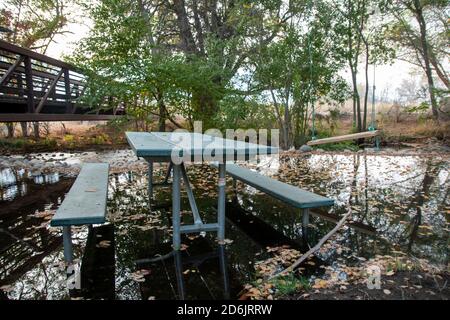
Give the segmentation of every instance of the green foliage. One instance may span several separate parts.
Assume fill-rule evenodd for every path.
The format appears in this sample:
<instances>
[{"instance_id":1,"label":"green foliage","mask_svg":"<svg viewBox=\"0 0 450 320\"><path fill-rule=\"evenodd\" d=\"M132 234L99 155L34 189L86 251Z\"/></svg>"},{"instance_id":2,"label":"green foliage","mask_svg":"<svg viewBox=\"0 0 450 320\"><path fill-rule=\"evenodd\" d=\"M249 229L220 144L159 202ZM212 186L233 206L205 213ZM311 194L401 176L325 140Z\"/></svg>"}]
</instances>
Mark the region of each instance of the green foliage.
<instances>
[{"instance_id":1,"label":"green foliage","mask_svg":"<svg viewBox=\"0 0 450 320\"><path fill-rule=\"evenodd\" d=\"M270 105L259 102L255 99L246 99L243 96L230 94L223 98L220 103L220 111L215 119L215 122L220 125L219 129L235 128L248 129L265 129L274 127L276 119L272 105Z\"/></svg>"},{"instance_id":2,"label":"green foliage","mask_svg":"<svg viewBox=\"0 0 450 320\"><path fill-rule=\"evenodd\" d=\"M38 150L42 148L46 150L52 150L57 149L58 143L54 138L47 138L39 140L35 140L30 138L26 138L4 139L0 139L0 148L4 148L4 149L17 151L18 150L30 151L34 151Z\"/></svg>"},{"instance_id":3,"label":"green foliage","mask_svg":"<svg viewBox=\"0 0 450 320\"><path fill-rule=\"evenodd\" d=\"M192 125L192 120L204 120L206 128L221 119L219 108L223 99L230 94L236 94L232 80L240 69L248 62L254 51L254 34L259 28L262 37L275 33L281 26L273 21L279 21L280 10L283 6L281 1L265 1L258 3L238 0L235 4L222 3L222 13L212 6L197 5L190 2L184 3L189 10L184 11L167 3L156 5L152 2L103 0L99 2L85 2L85 12L89 14L94 23L91 33L80 45L71 61L81 67L90 77L89 88L85 102L92 105L98 104L105 95L112 93L122 101L134 106L128 114L145 121L151 121L150 114L174 116L181 115ZM179 21L198 11L206 15L214 14L221 21L223 29L211 24L208 31L206 25L209 21L204 21L191 30L179 29ZM294 10L296 6L292 6L289 10Z\"/></svg>"},{"instance_id":4,"label":"green foliage","mask_svg":"<svg viewBox=\"0 0 450 320\"><path fill-rule=\"evenodd\" d=\"M98 134L91 138L91 143L97 145L102 145L106 143L109 139L109 137L105 134Z\"/></svg>"},{"instance_id":5,"label":"green foliage","mask_svg":"<svg viewBox=\"0 0 450 320\"><path fill-rule=\"evenodd\" d=\"M285 276L276 278L271 281L278 296L285 296L289 295L294 294L302 290L310 290L311 286L307 278L301 276L297 276L290 274Z\"/></svg>"},{"instance_id":6,"label":"green foliage","mask_svg":"<svg viewBox=\"0 0 450 320\"><path fill-rule=\"evenodd\" d=\"M337 143L324 144L316 147L323 150L330 151L341 151L346 150L355 151L355 152L359 150L359 146L352 141L347 141L343 142Z\"/></svg>"},{"instance_id":7,"label":"green foliage","mask_svg":"<svg viewBox=\"0 0 450 320\"><path fill-rule=\"evenodd\" d=\"M385 41L390 31L391 5L382 0L332 1L327 0L307 1L284 1L278 0L256 1L241 0L233 1L217 0L215 6L208 6L200 1L167 2L102 0L96 2L82 1L85 12L93 20L93 27L70 60L84 70L88 77L88 88L83 102L89 105L99 105L106 96L112 95L127 107L127 119L131 122L140 121L142 130L158 129L168 121L175 125L191 128L194 120L202 120L204 130L213 126L219 128L255 127L278 128L282 130L287 147L299 144L307 139L313 106L324 105L337 112L344 101L353 96L358 103L362 98L367 109L367 98L357 91L359 65L389 63L394 57L396 48ZM341 75L345 67L350 68L354 77L352 91ZM357 108L358 117L369 113ZM359 131L365 124L358 118ZM161 119L156 129L156 116Z\"/></svg>"},{"instance_id":8,"label":"green foliage","mask_svg":"<svg viewBox=\"0 0 450 320\"><path fill-rule=\"evenodd\" d=\"M0 36L4 36L4 40L44 53L45 53L51 43L56 35L66 33L68 23L72 21L72 14L67 8L71 1L65 0L5 0L0 5L0 25L7 27L14 32L10 33L0 33Z\"/></svg>"},{"instance_id":9,"label":"green foliage","mask_svg":"<svg viewBox=\"0 0 450 320\"><path fill-rule=\"evenodd\" d=\"M416 106L412 106L405 109L407 110L404 110L408 113L423 113L427 112L428 109L429 111L429 103L425 102L422 102L422 103Z\"/></svg>"},{"instance_id":10,"label":"green foliage","mask_svg":"<svg viewBox=\"0 0 450 320\"><path fill-rule=\"evenodd\" d=\"M0 147L7 148L16 149L20 149L24 147L27 143L28 142L24 139L1 139L0 142Z\"/></svg>"}]
</instances>

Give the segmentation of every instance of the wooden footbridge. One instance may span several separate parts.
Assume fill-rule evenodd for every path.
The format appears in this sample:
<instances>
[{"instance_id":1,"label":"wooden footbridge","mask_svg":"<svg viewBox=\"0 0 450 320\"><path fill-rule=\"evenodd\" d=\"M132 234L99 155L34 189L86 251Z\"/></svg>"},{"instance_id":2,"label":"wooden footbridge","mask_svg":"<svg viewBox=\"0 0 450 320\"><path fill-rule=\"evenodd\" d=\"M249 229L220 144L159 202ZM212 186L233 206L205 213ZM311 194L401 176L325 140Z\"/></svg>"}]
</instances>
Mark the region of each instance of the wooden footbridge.
<instances>
[{"instance_id":1,"label":"wooden footbridge","mask_svg":"<svg viewBox=\"0 0 450 320\"><path fill-rule=\"evenodd\" d=\"M83 104L81 99L86 89L85 77L73 66L64 62L0 40L0 122L51 121L109 120L124 113L124 104L112 97L105 97L99 105L91 106Z\"/></svg>"}]
</instances>

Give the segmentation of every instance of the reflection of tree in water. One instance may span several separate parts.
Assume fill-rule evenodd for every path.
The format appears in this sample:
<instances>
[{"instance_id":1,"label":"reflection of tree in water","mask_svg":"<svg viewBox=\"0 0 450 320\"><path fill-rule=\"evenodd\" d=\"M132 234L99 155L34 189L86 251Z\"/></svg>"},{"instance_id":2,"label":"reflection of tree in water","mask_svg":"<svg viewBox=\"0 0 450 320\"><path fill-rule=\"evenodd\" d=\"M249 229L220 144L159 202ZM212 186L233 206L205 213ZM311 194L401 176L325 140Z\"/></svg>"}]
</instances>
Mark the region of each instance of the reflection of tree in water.
<instances>
[{"instance_id":1,"label":"reflection of tree in water","mask_svg":"<svg viewBox=\"0 0 450 320\"><path fill-rule=\"evenodd\" d=\"M55 299L67 299L68 295L65 274L61 266L57 265L57 261L62 261L63 259L62 254L57 252L49 255L46 257L24 276L18 279L14 284L15 291L10 296L11 299L30 299L34 300Z\"/></svg>"},{"instance_id":2,"label":"reflection of tree in water","mask_svg":"<svg viewBox=\"0 0 450 320\"><path fill-rule=\"evenodd\" d=\"M404 250L419 256L427 257L439 262L447 259L446 244L448 237L445 231L446 226L445 209L448 190L446 181L441 187L436 181L436 176L446 168L446 162L432 159L421 160L417 157L410 159L404 164L398 161L403 159L396 157L370 156L363 154L355 154L348 156L334 155L292 157L291 159L282 159L277 175L278 179L327 196L337 199L337 204L328 213L341 216L346 210L342 204L349 201L353 208L353 219L364 225L375 227L380 235L375 237L359 231L355 228L349 228L341 232L340 243L352 249L353 254L370 257L376 254L385 254L403 244L407 244ZM300 215L295 210L264 195L248 195L249 201L247 206L260 215L263 220L267 221L290 237L297 238L302 234L299 227ZM335 224L325 222L321 216L310 221L315 225L316 231L311 241L318 239L331 229ZM420 232L424 227L433 229L433 233L423 236ZM424 214L426 214L427 226L422 227Z\"/></svg>"},{"instance_id":3,"label":"reflection of tree in water","mask_svg":"<svg viewBox=\"0 0 450 320\"><path fill-rule=\"evenodd\" d=\"M426 166L423 179L421 184L421 188L417 189L407 208L407 213L415 209L415 214L409 219L411 220L409 226L404 230L402 242L407 242L407 248L408 252L412 253L414 244L419 240L419 228L423 222L424 218L424 211L423 209L426 202L430 208L434 206L436 213L434 214L439 214L439 210L441 206L445 206L448 190L446 192L441 203L437 203L437 197L427 202L430 197L430 191L441 169L440 166L434 166L430 160L428 160ZM446 247L446 239L440 239L433 237L432 241L427 241L426 245L421 245L419 249L425 249L425 246L432 246L438 250ZM441 260L448 261L448 255L444 248Z\"/></svg>"},{"instance_id":4,"label":"reflection of tree in water","mask_svg":"<svg viewBox=\"0 0 450 320\"><path fill-rule=\"evenodd\" d=\"M56 275L51 270L56 259L62 259L62 255L54 260L46 258L58 252L62 242L60 236L56 230L51 230L48 226L47 211L55 209L64 195L69 189L74 179L61 178L57 175L47 175L31 177L26 170L12 169L8 171L13 177L3 177L1 181L8 182L2 184L3 195L8 195L9 201L0 201L0 286L11 285L13 290L9 296L33 299L45 298L61 294L57 292L53 292L51 283ZM7 191L15 188L20 191L14 193ZM41 283L46 285L37 285Z\"/></svg>"}]
</instances>

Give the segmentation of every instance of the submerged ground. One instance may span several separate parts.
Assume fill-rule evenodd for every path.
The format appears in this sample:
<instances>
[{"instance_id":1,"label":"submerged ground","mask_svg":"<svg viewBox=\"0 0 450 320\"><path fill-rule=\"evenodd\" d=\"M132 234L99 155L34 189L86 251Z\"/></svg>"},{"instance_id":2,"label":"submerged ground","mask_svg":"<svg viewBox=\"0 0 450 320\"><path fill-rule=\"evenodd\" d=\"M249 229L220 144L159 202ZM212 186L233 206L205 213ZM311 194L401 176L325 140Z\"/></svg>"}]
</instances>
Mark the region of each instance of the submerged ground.
<instances>
[{"instance_id":1,"label":"submerged ground","mask_svg":"<svg viewBox=\"0 0 450 320\"><path fill-rule=\"evenodd\" d=\"M6 299L46 299L89 298L141 299L296 298L429 298L448 299L449 203L449 155L444 153L423 154L382 152L308 153L285 153L279 158L265 158L247 165L277 179L335 199L337 204L332 208L314 211L306 235L302 229L299 211L241 184L234 191L230 180L228 186L226 245L222 249L211 234L183 238L183 250L179 256L171 255L170 188L158 188L152 209L148 201L144 161L135 158L130 150L98 152L12 155L0 157L0 297ZM49 221L71 185L81 164L90 161L108 161L111 165L108 206L108 225L95 228L89 237L86 227L76 228L74 234L75 254L81 269L82 291L68 292L64 272L60 229L49 227ZM353 214L350 222L327 243L314 258L305 263L295 277L269 283L265 281L268 272L282 269L326 234L351 206ZM194 185L198 206L207 222L215 220L216 176L214 169L205 165L188 167L188 174ZM364 269L375 264L383 270L382 289L369 291L364 282ZM183 194L183 221L188 222L190 218L187 196ZM157 168L157 174L163 179L164 165Z\"/></svg>"}]
</instances>

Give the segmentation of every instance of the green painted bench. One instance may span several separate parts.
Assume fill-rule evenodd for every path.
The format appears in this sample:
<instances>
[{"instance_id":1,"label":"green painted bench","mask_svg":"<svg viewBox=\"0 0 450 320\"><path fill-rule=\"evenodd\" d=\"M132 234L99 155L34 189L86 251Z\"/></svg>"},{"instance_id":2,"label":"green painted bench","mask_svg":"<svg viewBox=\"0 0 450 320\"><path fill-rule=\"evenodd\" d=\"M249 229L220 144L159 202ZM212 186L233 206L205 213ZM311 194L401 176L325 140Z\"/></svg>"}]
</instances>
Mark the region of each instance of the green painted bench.
<instances>
[{"instance_id":1,"label":"green painted bench","mask_svg":"<svg viewBox=\"0 0 450 320\"><path fill-rule=\"evenodd\" d=\"M334 200L299 188L263 175L249 169L233 164L226 164L226 172L236 180L239 180L246 184L255 188L281 201L289 204L303 211L303 225L306 226L309 224L309 209L321 207L334 206Z\"/></svg>"},{"instance_id":2,"label":"green painted bench","mask_svg":"<svg viewBox=\"0 0 450 320\"><path fill-rule=\"evenodd\" d=\"M71 237L71 226L101 224L105 222L108 185L109 165L106 163L85 163L70 190L65 197L64 200L51 220L51 227L63 227L64 258L70 264L73 259L73 253Z\"/></svg>"}]
</instances>

